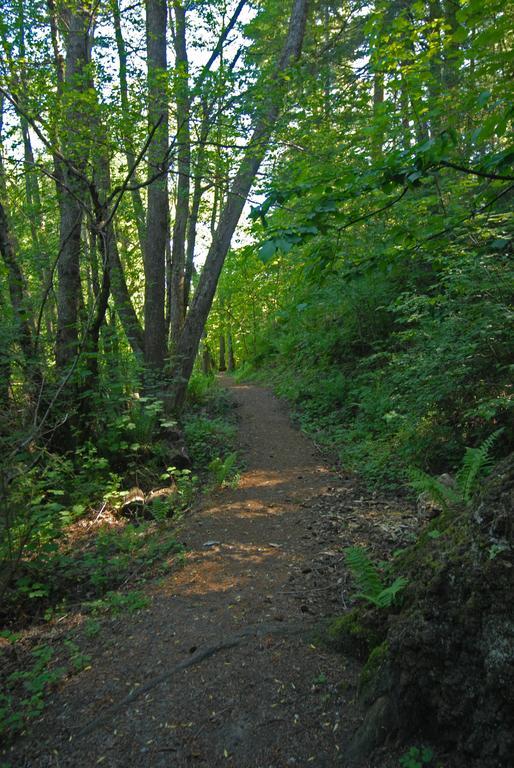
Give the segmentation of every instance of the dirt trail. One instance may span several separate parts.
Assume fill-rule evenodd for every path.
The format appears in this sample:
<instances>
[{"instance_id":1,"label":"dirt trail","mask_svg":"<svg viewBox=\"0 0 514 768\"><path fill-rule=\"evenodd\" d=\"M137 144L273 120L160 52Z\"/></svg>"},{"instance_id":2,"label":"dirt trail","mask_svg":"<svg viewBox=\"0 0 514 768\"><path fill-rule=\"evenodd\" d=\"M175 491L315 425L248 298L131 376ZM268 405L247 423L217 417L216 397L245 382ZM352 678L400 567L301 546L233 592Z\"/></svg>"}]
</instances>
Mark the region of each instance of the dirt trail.
<instances>
[{"instance_id":1,"label":"dirt trail","mask_svg":"<svg viewBox=\"0 0 514 768\"><path fill-rule=\"evenodd\" d=\"M329 602L331 585L309 581L313 562L327 544L313 537L314 505L327 488L339 482L322 462L312 444L292 427L282 404L266 389L225 379L240 415L240 448L246 467L238 487L218 492L187 520L183 537L188 547L186 565L158 586L151 587L152 607L133 616L110 620L92 644L92 667L68 680L52 697L41 722L35 725L32 736L6 756L12 766L109 766L166 768L233 766L238 768L327 767L344 764L341 753L353 718L349 717L355 677L350 662L322 647L315 648L307 634L287 633L287 626L310 628L320 618L343 607ZM217 643L247 628L262 628L230 649L221 650L203 662L165 677L168 672L203 647ZM113 712L111 707L157 676L167 678ZM95 726L84 735L81 731L92 722Z\"/></svg>"}]
</instances>

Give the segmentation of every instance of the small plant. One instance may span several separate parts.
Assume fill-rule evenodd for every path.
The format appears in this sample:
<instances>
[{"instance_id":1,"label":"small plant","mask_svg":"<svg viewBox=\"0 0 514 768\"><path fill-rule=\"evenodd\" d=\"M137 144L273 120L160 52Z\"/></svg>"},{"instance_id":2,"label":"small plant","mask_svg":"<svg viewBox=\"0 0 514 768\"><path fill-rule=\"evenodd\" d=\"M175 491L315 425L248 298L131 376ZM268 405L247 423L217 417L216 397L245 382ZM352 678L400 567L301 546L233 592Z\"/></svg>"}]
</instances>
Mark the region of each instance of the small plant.
<instances>
[{"instance_id":1,"label":"small plant","mask_svg":"<svg viewBox=\"0 0 514 768\"><path fill-rule=\"evenodd\" d=\"M134 613L149 606L150 601L146 595L139 591L132 591L127 593L115 592L108 592L104 598L92 601L88 605L93 614L110 612L114 615L118 615L124 611Z\"/></svg>"},{"instance_id":2,"label":"small plant","mask_svg":"<svg viewBox=\"0 0 514 768\"><path fill-rule=\"evenodd\" d=\"M236 469L237 455L235 452L227 455L224 459L217 457L209 463L208 468L214 479L216 485L222 487L226 485L230 485L237 482L238 476Z\"/></svg>"},{"instance_id":3,"label":"small plant","mask_svg":"<svg viewBox=\"0 0 514 768\"><path fill-rule=\"evenodd\" d=\"M424 747L419 748L417 747L411 747L407 753L400 758L400 764L401 768L424 768L422 767L428 765L432 762L433 756L433 752L430 748Z\"/></svg>"},{"instance_id":4,"label":"small plant","mask_svg":"<svg viewBox=\"0 0 514 768\"><path fill-rule=\"evenodd\" d=\"M66 672L64 668L58 667L52 669L50 665L55 651L49 646L44 645L32 650L33 664L28 669L13 672L7 677L5 689L0 692L0 736L12 736L22 731L27 721L39 716L43 710L45 705L44 699L49 688L64 677ZM20 686L24 693L20 699Z\"/></svg>"},{"instance_id":5,"label":"small plant","mask_svg":"<svg viewBox=\"0 0 514 768\"><path fill-rule=\"evenodd\" d=\"M88 638L92 638L98 635L101 630L101 626L100 622L91 618L86 620L84 624L84 630L85 634Z\"/></svg>"},{"instance_id":6,"label":"small plant","mask_svg":"<svg viewBox=\"0 0 514 768\"><path fill-rule=\"evenodd\" d=\"M195 414L186 419L184 426L184 433L194 466L205 467L217 456L224 456L228 449L233 443L236 431L236 427L220 417L211 418L200 414Z\"/></svg>"},{"instance_id":7,"label":"small plant","mask_svg":"<svg viewBox=\"0 0 514 768\"><path fill-rule=\"evenodd\" d=\"M410 475L410 485L419 493L426 493L446 511L450 504L465 506L470 503L478 488L480 479L489 473L495 460L491 455L491 449L504 429L499 429L493 433L477 448L467 447L459 470L456 475L454 487L448 486L431 476L419 470L411 470Z\"/></svg>"},{"instance_id":8,"label":"small plant","mask_svg":"<svg viewBox=\"0 0 514 768\"><path fill-rule=\"evenodd\" d=\"M401 577L396 578L389 586L385 586L376 567L371 561L362 547L351 547L345 550L346 562L360 590L355 596L365 600L380 608L390 607L394 602L397 595L408 585L408 579Z\"/></svg>"},{"instance_id":9,"label":"small plant","mask_svg":"<svg viewBox=\"0 0 514 768\"><path fill-rule=\"evenodd\" d=\"M91 656L82 652L78 645L73 641L68 639L64 640L64 644L69 654L69 660L72 667L75 672L79 672L89 667L91 660Z\"/></svg>"}]
</instances>

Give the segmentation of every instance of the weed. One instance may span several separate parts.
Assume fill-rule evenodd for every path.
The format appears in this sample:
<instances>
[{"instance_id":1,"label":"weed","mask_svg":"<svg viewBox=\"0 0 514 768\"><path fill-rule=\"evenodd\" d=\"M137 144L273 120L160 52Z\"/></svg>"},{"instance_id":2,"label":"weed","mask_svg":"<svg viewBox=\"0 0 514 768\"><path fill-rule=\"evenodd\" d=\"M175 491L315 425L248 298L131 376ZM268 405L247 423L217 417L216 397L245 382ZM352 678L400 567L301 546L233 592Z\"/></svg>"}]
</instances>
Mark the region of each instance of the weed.
<instances>
[{"instance_id":1,"label":"weed","mask_svg":"<svg viewBox=\"0 0 514 768\"><path fill-rule=\"evenodd\" d=\"M233 485L237 484L239 477L236 468L237 454L234 452L229 454L223 459L217 457L210 462L208 466L209 471L213 477L216 485L222 487L226 485Z\"/></svg>"},{"instance_id":2,"label":"weed","mask_svg":"<svg viewBox=\"0 0 514 768\"><path fill-rule=\"evenodd\" d=\"M61 667L51 667L51 662L54 655L54 649L47 645L34 648L31 654L34 663L27 669L15 671L8 676L6 680L5 690L0 692L0 735L10 737L22 731L28 721L39 716L43 712L45 696L49 688L65 676L66 670Z\"/></svg>"},{"instance_id":3,"label":"weed","mask_svg":"<svg viewBox=\"0 0 514 768\"><path fill-rule=\"evenodd\" d=\"M93 618L88 618L84 624L84 629L85 635L89 638L96 637L100 633L101 629L101 623Z\"/></svg>"},{"instance_id":4,"label":"weed","mask_svg":"<svg viewBox=\"0 0 514 768\"><path fill-rule=\"evenodd\" d=\"M150 603L149 599L143 592L135 590L127 593L115 592L108 592L104 598L91 601L85 605L89 608L93 615L97 615L101 613L110 613L116 616L125 611L133 613L148 607Z\"/></svg>"},{"instance_id":5,"label":"weed","mask_svg":"<svg viewBox=\"0 0 514 768\"><path fill-rule=\"evenodd\" d=\"M210 418L204 415L196 414L185 420L184 431L192 460L195 466L206 468L216 457L224 457L234 440L236 429L234 425L229 423L221 417Z\"/></svg>"}]
</instances>

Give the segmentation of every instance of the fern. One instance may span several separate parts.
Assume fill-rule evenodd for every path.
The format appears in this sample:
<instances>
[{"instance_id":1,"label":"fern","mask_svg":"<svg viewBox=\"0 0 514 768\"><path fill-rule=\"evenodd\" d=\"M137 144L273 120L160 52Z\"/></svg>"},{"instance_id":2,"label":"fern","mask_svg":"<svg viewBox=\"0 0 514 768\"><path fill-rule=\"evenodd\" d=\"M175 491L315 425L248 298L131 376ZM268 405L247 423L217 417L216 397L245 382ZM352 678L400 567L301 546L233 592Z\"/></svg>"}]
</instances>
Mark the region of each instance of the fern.
<instances>
[{"instance_id":1,"label":"fern","mask_svg":"<svg viewBox=\"0 0 514 768\"><path fill-rule=\"evenodd\" d=\"M490 454L492 447L504 429L500 429L492 433L478 448L466 448L465 454L460 468L456 476L456 484L464 503L468 504L471 500L476 491L480 477L488 474L494 462L494 458Z\"/></svg>"},{"instance_id":2,"label":"fern","mask_svg":"<svg viewBox=\"0 0 514 768\"><path fill-rule=\"evenodd\" d=\"M398 593L406 587L408 583L408 579L404 577L397 577L394 582L379 593L374 600L367 598L378 607L388 607L393 604Z\"/></svg>"},{"instance_id":3,"label":"fern","mask_svg":"<svg viewBox=\"0 0 514 768\"><path fill-rule=\"evenodd\" d=\"M446 511L449 503L459 503L461 499L459 493L456 493L455 490L445 485L435 478L420 470L413 469L409 472L410 478L409 485L420 494L427 493L433 501L441 506L444 511Z\"/></svg>"},{"instance_id":4,"label":"fern","mask_svg":"<svg viewBox=\"0 0 514 768\"><path fill-rule=\"evenodd\" d=\"M409 474L410 478L409 485L419 493L427 493L434 502L439 504L445 512L449 503L461 505L468 505L477 490L479 479L489 472L494 462L494 458L490 454L492 447L503 430L503 428L492 433L478 448L467 447L462 462L461 466L456 475L456 483L455 488L448 487L435 478L417 469L412 469Z\"/></svg>"},{"instance_id":5,"label":"fern","mask_svg":"<svg viewBox=\"0 0 514 768\"><path fill-rule=\"evenodd\" d=\"M222 486L227 483L228 478L233 477L235 478L236 473L235 470L237 459L237 453L231 453L223 459L217 457L209 463L208 468L214 477L217 485Z\"/></svg>"},{"instance_id":6,"label":"fern","mask_svg":"<svg viewBox=\"0 0 514 768\"><path fill-rule=\"evenodd\" d=\"M345 550L346 562L355 580L360 591L355 596L373 604L377 607L383 608L388 607L393 603L397 595L407 584L408 580L403 577L398 577L390 586L384 586L376 567L370 560L364 549L360 547L351 547Z\"/></svg>"}]
</instances>

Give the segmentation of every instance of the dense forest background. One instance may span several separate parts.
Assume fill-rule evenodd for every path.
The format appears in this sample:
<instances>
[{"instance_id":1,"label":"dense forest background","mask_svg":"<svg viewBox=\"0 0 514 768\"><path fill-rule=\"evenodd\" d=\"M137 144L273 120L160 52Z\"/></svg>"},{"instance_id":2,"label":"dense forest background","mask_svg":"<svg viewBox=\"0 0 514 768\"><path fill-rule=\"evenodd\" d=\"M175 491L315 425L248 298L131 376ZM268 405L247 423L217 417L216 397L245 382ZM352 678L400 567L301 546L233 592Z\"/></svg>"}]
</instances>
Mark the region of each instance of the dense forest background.
<instances>
[{"instance_id":1,"label":"dense forest background","mask_svg":"<svg viewBox=\"0 0 514 768\"><path fill-rule=\"evenodd\" d=\"M223 481L235 465L226 402L212 391L213 372L224 369L272 383L293 405L303 429L369 484L409 493L409 481L459 469L468 449L485 445L496 460L512 452L513 311L512 206L514 195L512 5L499 0L344 0L244 1L5 0L0 11L0 538L2 617L41 615L81 582L88 593L102 594L124 581L128 559L155 557L178 546L171 535L154 545L129 535L102 543L94 558L63 543L67 530L99 504L119 508L134 485L145 494L165 479L179 489L172 504L161 497L152 514L162 521L195 494L194 467Z\"/></svg>"},{"instance_id":2,"label":"dense forest background","mask_svg":"<svg viewBox=\"0 0 514 768\"><path fill-rule=\"evenodd\" d=\"M465 446L475 446L512 420L512 170L512 148L508 136L511 115L511 66L508 62L510 13L505 7L451 2L443 3L386 3L370 6L326 7L318 25L316 77L309 77L312 65L305 60L293 102L296 114L277 129L277 145L262 190L264 202L252 208L251 244L230 252L208 326L211 349L218 349L217 333L230 333L236 357L252 370L262 370L297 407L303 427L321 444L336 448L345 466L357 469L374 482L394 484L413 466L437 473L459 465ZM512 448L512 430L502 432L500 454Z\"/></svg>"}]
</instances>

